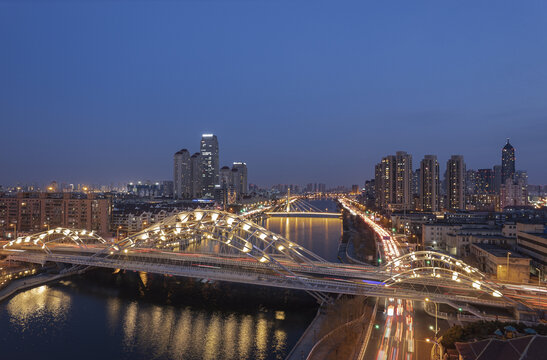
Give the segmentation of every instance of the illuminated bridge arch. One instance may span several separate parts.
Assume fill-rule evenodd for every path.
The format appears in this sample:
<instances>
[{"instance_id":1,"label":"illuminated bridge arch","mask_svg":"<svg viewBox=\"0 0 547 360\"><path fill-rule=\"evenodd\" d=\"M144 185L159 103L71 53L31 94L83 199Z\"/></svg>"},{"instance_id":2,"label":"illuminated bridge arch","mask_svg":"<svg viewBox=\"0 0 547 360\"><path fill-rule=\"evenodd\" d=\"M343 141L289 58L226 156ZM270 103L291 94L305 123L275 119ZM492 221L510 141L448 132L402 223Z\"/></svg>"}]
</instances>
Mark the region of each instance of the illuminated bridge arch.
<instances>
[{"instance_id":1,"label":"illuminated bridge arch","mask_svg":"<svg viewBox=\"0 0 547 360\"><path fill-rule=\"evenodd\" d=\"M107 241L93 231L57 227L57 228L37 233L27 236L21 236L9 242L2 247L5 248L14 247L22 250L39 248L51 255L54 246L76 246L82 249L86 249L91 246L96 245L102 245L103 248Z\"/></svg>"},{"instance_id":2,"label":"illuminated bridge arch","mask_svg":"<svg viewBox=\"0 0 547 360\"><path fill-rule=\"evenodd\" d=\"M217 210L196 209L192 211L183 211L151 226L118 242L115 246L115 250L119 251L130 248L147 248L164 249L174 251L184 251L189 248L204 241L214 241L220 245L220 253L246 255L251 257L263 263L276 262L283 259L289 260L299 263L325 262L325 260L299 245L279 235L274 233L243 217L235 214Z\"/></svg>"},{"instance_id":3,"label":"illuminated bridge arch","mask_svg":"<svg viewBox=\"0 0 547 360\"><path fill-rule=\"evenodd\" d=\"M432 267L441 267L464 272L470 275L473 275L482 278L487 278L484 274L477 269L469 265L464 262L449 255L433 251L416 251L401 256L387 263L384 267L385 270L390 271L399 269L400 270L406 269L418 266L434 268Z\"/></svg>"},{"instance_id":4,"label":"illuminated bridge arch","mask_svg":"<svg viewBox=\"0 0 547 360\"><path fill-rule=\"evenodd\" d=\"M454 257L441 253L433 251L416 251L399 257L387 263L383 268L391 276L384 282L387 287L403 282L408 283L423 284L431 286L438 284L451 284L455 287L458 288L479 290L495 297L503 297L502 288L477 269Z\"/></svg>"}]
</instances>

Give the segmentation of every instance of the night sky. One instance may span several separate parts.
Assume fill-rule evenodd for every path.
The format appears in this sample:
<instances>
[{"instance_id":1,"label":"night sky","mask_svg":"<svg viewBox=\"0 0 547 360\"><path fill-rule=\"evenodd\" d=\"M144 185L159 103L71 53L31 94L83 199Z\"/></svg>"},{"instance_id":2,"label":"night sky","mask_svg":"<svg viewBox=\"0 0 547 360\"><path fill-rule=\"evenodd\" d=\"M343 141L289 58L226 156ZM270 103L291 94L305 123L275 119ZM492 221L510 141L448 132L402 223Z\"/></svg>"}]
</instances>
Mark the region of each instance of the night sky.
<instances>
[{"instance_id":1,"label":"night sky","mask_svg":"<svg viewBox=\"0 0 547 360\"><path fill-rule=\"evenodd\" d=\"M401 149L413 154L414 169L425 154L437 154L443 171L450 154L463 154L468 168L485 168L500 163L501 149L508 136L516 149L517 169L528 169L530 183L547 185L547 1L291 1L115 1L73 2L9 1L0 4L0 184L61 182L114 183L125 181L172 179L172 154L183 147L198 152L201 134L211 132L219 137L221 166L236 161L248 162L250 182L259 184L324 182L330 185L362 184L373 175L375 162Z\"/></svg>"}]
</instances>

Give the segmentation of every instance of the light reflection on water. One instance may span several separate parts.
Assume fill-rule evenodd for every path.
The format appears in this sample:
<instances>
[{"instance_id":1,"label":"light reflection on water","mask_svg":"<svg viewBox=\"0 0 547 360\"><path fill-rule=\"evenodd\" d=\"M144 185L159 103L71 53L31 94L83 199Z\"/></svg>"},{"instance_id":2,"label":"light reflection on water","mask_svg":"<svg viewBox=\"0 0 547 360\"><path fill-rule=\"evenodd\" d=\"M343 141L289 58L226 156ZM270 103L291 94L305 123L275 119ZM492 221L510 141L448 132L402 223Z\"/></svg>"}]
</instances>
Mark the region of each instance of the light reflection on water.
<instances>
[{"instance_id":1,"label":"light reflection on water","mask_svg":"<svg viewBox=\"0 0 547 360\"><path fill-rule=\"evenodd\" d=\"M342 234L342 223L341 219L331 218L272 217L265 220L265 227L274 232L282 235L292 241L294 241L329 261L337 261L337 257L338 241Z\"/></svg>"},{"instance_id":2,"label":"light reflection on water","mask_svg":"<svg viewBox=\"0 0 547 360\"><path fill-rule=\"evenodd\" d=\"M37 319L45 317L49 319L50 323L58 326L66 320L66 315L70 309L71 303L71 297L60 291L52 290L45 285L31 289L16 295L9 301L6 308L9 315L11 323L15 325L21 331L27 330L27 326Z\"/></svg>"},{"instance_id":3,"label":"light reflection on water","mask_svg":"<svg viewBox=\"0 0 547 360\"><path fill-rule=\"evenodd\" d=\"M14 331L24 332L29 325L44 327L44 331L39 337L49 337L53 335L53 344L57 341L55 335L51 333L51 327L55 327L60 331L76 331L81 326L98 328L97 338L92 341L101 341L101 337L120 338L122 345L121 354L148 354L150 358L167 359L282 359L288 351L288 335L282 320L276 319L276 312L250 314L194 309L187 307L162 306L114 298L109 298L104 301L104 314L107 318L105 323L96 313L95 321L84 324L66 322L72 311L84 311L84 309L71 309L74 296L70 294L70 288L74 285L66 281L67 287L45 286L27 291L17 295L7 302L5 307ZM72 345L63 344L68 354ZM5 350L7 346L0 341L0 345ZM102 335L101 323L105 331ZM306 327L303 323L302 330Z\"/></svg>"}]
</instances>

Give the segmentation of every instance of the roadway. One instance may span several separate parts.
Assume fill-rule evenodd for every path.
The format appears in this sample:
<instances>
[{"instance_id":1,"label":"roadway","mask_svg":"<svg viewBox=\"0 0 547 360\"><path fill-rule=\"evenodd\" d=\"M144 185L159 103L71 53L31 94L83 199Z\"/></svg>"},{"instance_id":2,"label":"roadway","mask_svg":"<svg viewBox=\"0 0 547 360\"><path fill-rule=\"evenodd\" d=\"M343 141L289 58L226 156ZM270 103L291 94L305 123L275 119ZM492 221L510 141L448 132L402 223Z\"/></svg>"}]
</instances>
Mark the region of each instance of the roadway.
<instances>
[{"instance_id":1,"label":"roadway","mask_svg":"<svg viewBox=\"0 0 547 360\"><path fill-rule=\"evenodd\" d=\"M423 301L416 301L394 297L389 298L381 298L380 302L384 305L379 307L374 328L364 359L389 360L429 360L435 336L435 329L439 334L449 328L448 322L441 320L436 321L423 310ZM360 210L358 205L346 199L341 199L341 205L353 214L363 219L368 226L373 230L380 241L383 261L392 261L406 253L405 247L400 244L395 237L365 213Z\"/></svg>"}]
</instances>

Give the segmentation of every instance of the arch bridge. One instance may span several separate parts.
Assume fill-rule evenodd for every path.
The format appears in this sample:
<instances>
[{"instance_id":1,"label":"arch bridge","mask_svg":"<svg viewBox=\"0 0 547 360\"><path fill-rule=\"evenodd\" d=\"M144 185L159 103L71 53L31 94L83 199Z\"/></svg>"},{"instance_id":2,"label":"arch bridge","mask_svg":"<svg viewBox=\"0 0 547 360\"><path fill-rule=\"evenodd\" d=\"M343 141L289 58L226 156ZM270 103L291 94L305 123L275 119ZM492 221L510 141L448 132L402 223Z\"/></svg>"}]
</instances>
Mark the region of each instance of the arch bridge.
<instances>
[{"instance_id":1,"label":"arch bridge","mask_svg":"<svg viewBox=\"0 0 547 360\"><path fill-rule=\"evenodd\" d=\"M3 246L2 253L13 260L44 264L51 262L69 264L71 270L88 267L98 267L120 269L259 285L304 290L320 302L331 301L329 294L346 294L394 297L421 300L427 297L434 301L449 303L459 302L497 306L515 306L515 300L506 296L501 286L491 281L478 270L450 256L429 251L424 251L407 254L380 267L334 263L328 262L300 245L272 232L241 216L217 210L196 209L179 213L128 237L114 242L107 241L92 231L61 228L53 229L13 240Z\"/></svg>"}]
</instances>

